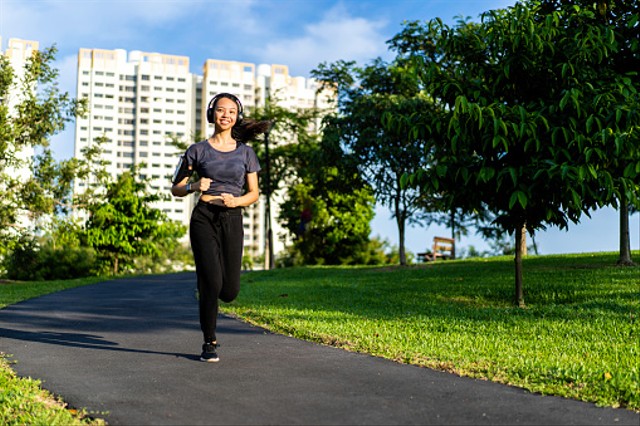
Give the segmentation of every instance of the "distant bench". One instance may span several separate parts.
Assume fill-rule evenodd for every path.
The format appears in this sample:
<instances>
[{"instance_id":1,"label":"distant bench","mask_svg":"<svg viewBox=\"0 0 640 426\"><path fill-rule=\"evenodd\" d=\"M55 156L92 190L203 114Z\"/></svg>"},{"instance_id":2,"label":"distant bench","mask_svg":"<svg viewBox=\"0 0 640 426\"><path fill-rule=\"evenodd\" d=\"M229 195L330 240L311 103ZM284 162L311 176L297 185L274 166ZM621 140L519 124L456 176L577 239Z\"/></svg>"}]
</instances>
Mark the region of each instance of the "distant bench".
<instances>
[{"instance_id":1,"label":"distant bench","mask_svg":"<svg viewBox=\"0 0 640 426\"><path fill-rule=\"evenodd\" d=\"M417 256L418 260L423 262L434 261L439 258L444 260L451 259L455 259L455 240L451 238L441 237L434 237L433 241L432 252L418 253Z\"/></svg>"}]
</instances>

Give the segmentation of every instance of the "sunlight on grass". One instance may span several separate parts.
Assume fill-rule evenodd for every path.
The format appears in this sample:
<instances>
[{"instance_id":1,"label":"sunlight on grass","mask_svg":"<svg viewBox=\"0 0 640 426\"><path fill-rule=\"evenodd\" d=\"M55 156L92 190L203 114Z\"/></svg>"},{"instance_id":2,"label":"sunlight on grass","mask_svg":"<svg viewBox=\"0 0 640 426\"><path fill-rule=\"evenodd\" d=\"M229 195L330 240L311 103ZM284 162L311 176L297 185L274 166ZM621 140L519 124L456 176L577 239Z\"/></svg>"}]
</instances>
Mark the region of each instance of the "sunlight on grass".
<instances>
[{"instance_id":1,"label":"sunlight on grass","mask_svg":"<svg viewBox=\"0 0 640 426\"><path fill-rule=\"evenodd\" d=\"M256 272L244 275L241 296L230 305L223 305L224 311L276 332L398 361L519 386L534 392L564 396L611 406L640 410L638 353L638 315L640 304L640 267L623 268L615 266L615 254L528 257L525 261L525 310L514 306L513 260L508 257L435 263L411 267L383 268L366 267L352 268L313 267Z\"/></svg>"}]
</instances>

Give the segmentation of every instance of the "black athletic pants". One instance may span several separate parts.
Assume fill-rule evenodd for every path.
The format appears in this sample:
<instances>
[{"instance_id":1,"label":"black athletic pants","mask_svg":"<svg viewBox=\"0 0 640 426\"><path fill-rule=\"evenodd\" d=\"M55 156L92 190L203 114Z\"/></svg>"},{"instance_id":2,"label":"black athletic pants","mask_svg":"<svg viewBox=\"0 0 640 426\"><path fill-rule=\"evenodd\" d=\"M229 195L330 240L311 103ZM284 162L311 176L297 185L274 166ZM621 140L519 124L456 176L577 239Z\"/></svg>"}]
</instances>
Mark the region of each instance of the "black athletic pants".
<instances>
[{"instance_id":1,"label":"black athletic pants","mask_svg":"<svg viewBox=\"0 0 640 426\"><path fill-rule=\"evenodd\" d=\"M237 296L240 289L240 277L243 249L243 241L244 237L242 208L226 208L203 202L199 202L193 210L190 225L190 237L196 268L199 297L199 317L205 343L216 341L216 327L218 311L218 298L224 302L232 302Z\"/></svg>"}]
</instances>

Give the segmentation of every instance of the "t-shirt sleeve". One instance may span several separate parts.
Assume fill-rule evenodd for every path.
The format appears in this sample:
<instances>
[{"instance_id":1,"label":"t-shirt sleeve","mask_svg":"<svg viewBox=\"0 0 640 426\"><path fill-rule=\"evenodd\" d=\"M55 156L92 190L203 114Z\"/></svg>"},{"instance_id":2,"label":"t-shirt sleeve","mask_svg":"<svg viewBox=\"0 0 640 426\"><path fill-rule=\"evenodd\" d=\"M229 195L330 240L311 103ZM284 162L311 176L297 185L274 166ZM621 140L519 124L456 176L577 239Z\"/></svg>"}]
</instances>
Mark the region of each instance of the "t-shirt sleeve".
<instances>
[{"instance_id":1,"label":"t-shirt sleeve","mask_svg":"<svg viewBox=\"0 0 640 426\"><path fill-rule=\"evenodd\" d=\"M177 165L174 171L172 178L172 182L174 185L191 176L194 170L193 165L193 151L191 145L180 157Z\"/></svg>"},{"instance_id":2,"label":"t-shirt sleeve","mask_svg":"<svg viewBox=\"0 0 640 426\"><path fill-rule=\"evenodd\" d=\"M197 148L196 144L192 144L186 151L184 155L184 158L188 167L193 171L196 163L197 161Z\"/></svg>"},{"instance_id":3,"label":"t-shirt sleeve","mask_svg":"<svg viewBox=\"0 0 640 426\"><path fill-rule=\"evenodd\" d=\"M247 157L246 172L249 173L257 172L261 170L261 169L258 158L254 151L251 147L247 146Z\"/></svg>"}]
</instances>

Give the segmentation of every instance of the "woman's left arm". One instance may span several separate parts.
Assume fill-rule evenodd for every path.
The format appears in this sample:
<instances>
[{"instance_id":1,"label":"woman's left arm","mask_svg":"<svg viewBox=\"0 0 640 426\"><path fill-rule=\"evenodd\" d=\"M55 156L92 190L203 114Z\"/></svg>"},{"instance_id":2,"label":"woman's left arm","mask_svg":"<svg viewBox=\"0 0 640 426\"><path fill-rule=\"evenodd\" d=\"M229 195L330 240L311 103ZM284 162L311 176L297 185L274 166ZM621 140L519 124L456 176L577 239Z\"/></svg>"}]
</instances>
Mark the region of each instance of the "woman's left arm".
<instances>
[{"instance_id":1,"label":"woman's left arm","mask_svg":"<svg viewBox=\"0 0 640 426\"><path fill-rule=\"evenodd\" d=\"M257 172L253 172L251 173L247 173L246 178L247 186L248 190L245 194L239 197L234 197L233 195L224 193L222 194L224 205L228 207L245 207L250 205L254 203L258 200L259 196L259 189Z\"/></svg>"}]
</instances>

